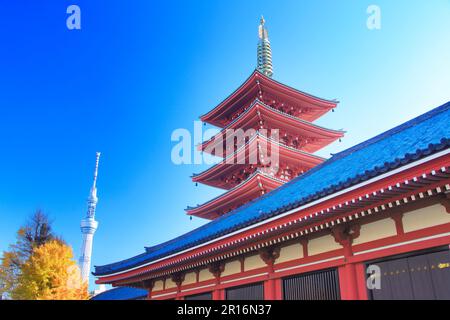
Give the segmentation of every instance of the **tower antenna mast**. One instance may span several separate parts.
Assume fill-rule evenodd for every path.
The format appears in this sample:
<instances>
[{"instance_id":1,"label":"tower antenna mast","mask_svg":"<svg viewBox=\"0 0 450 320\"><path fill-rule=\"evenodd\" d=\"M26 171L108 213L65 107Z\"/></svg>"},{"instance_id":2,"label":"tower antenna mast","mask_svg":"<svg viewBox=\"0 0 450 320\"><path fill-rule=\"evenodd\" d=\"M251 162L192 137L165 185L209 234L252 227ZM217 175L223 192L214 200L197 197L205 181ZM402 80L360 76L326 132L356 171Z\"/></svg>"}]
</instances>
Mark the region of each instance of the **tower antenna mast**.
<instances>
[{"instance_id":1,"label":"tower antenna mast","mask_svg":"<svg viewBox=\"0 0 450 320\"><path fill-rule=\"evenodd\" d=\"M79 260L80 267L82 280L89 284L89 279L91 264L91 259L93 242L93 238L94 234L98 227L98 223L95 219L96 206L98 202L97 191L97 186L96 188L97 181L99 162L100 157L101 153L96 151L96 159L93 180L93 182L87 202L88 206L87 212L85 218L81 221L82 245L81 250L81 254Z\"/></svg>"}]
</instances>

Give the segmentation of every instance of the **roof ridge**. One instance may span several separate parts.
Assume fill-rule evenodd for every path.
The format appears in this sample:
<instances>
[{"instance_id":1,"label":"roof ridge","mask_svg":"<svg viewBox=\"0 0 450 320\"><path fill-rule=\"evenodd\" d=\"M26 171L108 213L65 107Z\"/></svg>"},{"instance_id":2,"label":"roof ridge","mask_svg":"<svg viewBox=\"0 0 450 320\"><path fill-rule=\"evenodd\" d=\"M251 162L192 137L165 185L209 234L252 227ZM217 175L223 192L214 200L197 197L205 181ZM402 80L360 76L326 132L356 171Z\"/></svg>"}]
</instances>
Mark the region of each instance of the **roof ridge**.
<instances>
[{"instance_id":1,"label":"roof ridge","mask_svg":"<svg viewBox=\"0 0 450 320\"><path fill-rule=\"evenodd\" d=\"M267 196L271 193L277 192L287 188L290 184L294 183L311 175L334 162L362 149L363 149L388 137L394 135L411 127L416 124L424 121L438 114L450 109L450 101L427 112L405 122L393 128L383 132L374 137L364 141L356 145L346 149L334 155L320 164L314 167L303 174L287 182L283 185L260 197L261 198Z\"/></svg>"},{"instance_id":2,"label":"roof ridge","mask_svg":"<svg viewBox=\"0 0 450 320\"><path fill-rule=\"evenodd\" d=\"M393 135L406 129L416 124L424 121L438 114L450 109L450 100L442 105L431 110L394 127L356 145L342 151L334 155L329 160L334 158L339 159L349 154L359 150L377 142L389 136Z\"/></svg>"}]
</instances>

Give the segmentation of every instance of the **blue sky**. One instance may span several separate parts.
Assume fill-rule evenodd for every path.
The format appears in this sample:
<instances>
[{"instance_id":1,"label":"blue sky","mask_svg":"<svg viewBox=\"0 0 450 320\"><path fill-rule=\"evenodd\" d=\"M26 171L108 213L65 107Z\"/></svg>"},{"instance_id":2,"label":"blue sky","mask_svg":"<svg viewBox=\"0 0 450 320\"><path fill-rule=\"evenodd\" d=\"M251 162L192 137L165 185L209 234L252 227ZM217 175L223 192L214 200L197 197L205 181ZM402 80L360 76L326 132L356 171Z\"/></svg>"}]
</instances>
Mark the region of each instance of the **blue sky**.
<instances>
[{"instance_id":1,"label":"blue sky","mask_svg":"<svg viewBox=\"0 0 450 320\"><path fill-rule=\"evenodd\" d=\"M79 224L85 213L96 151L102 151L98 184L99 203L97 209L98 230L94 241L93 264L101 265L141 253L143 248L170 239L205 223L199 219L190 220L184 213L185 206L202 203L221 192L205 186L195 187L188 176L206 169L204 165L174 165L171 161L171 132L178 128L193 129L193 121L219 103L243 82L254 69L256 61L257 28L260 14L265 16L272 46L275 79L299 89L321 97L341 101L337 111L317 120L318 124L347 131L345 139L318 152L324 156L343 150L450 100L450 2L446 0L422 1L179 1L32 1L17 0L0 3L0 253L13 241L18 228L35 209L40 208L51 216L55 228L73 247L77 257L82 243ZM75 3L81 7L81 30L67 30L66 25L66 7ZM381 30L368 30L366 8L372 4L379 5L382 15Z\"/></svg>"}]
</instances>

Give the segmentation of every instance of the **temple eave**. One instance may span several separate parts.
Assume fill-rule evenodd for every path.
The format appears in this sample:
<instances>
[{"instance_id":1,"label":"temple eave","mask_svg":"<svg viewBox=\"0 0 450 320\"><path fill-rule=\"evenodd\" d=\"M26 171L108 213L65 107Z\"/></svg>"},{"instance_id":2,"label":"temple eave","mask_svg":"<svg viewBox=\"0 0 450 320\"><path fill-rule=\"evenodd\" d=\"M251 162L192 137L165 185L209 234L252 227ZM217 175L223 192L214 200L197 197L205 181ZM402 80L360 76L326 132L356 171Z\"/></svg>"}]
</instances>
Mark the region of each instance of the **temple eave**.
<instances>
[{"instance_id":1,"label":"temple eave","mask_svg":"<svg viewBox=\"0 0 450 320\"><path fill-rule=\"evenodd\" d=\"M229 134L229 129L240 129L244 131L251 129L255 130L261 125L261 121L270 128L278 129L281 134L293 136L294 135L298 138L303 139L304 146L299 149L309 152L314 152L344 136L345 131L329 129L312 123L290 115L286 114L267 105L256 99L255 102L243 113L226 127L221 130L218 134L198 146L198 150L207 152L211 150L217 149L217 144L224 142ZM315 146L310 142L315 141Z\"/></svg>"},{"instance_id":2,"label":"temple eave","mask_svg":"<svg viewBox=\"0 0 450 320\"><path fill-rule=\"evenodd\" d=\"M223 127L227 121L225 119L229 113L242 107L248 99L248 95L253 95L255 90L266 92L273 94L281 95L287 101L297 104L305 104L316 110L315 114L309 117L308 121L313 121L332 109L336 108L339 102L335 100L329 100L321 98L315 96L298 90L276 81L268 77L257 70L256 69L239 88L221 103L209 112L200 117L201 121L209 123L216 126Z\"/></svg>"},{"instance_id":3,"label":"temple eave","mask_svg":"<svg viewBox=\"0 0 450 320\"><path fill-rule=\"evenodd\" d=\"M256 198L280 186L286 182L275 178L261 172L257 172L238 185L215 198L203 204L193 208L191 207L185 210L188 215L196 216L207 219L213 219L223 214L218 214L218 212L228 213L232 209Z\"/></svg>"},{"instance_id":4,"label":"temple eave","mask_svg":"<svg viewBox=\"0 0 450 320\"><path fill-rule=\"evenodd\" d=\"M192 175L192 181L224 189L230 188L223 183L223 177L234 175L239 171L246 170L247 166L256 170L261 159L259 155L255 154L258 148L256 144L263 139L266 144L274 143L278 149L279 157L279 163L274 165L279 165L284 162L287 166L302 168L303 173L326 160L326 159L309 153L303 152L280 143L278 143L264 137L257 136L253 138L232 155L226 158L221 162L213 166L201 173ZM252 161L249 159L258 159L258 163L252 165Z\"/></svg>"}]
</instances>

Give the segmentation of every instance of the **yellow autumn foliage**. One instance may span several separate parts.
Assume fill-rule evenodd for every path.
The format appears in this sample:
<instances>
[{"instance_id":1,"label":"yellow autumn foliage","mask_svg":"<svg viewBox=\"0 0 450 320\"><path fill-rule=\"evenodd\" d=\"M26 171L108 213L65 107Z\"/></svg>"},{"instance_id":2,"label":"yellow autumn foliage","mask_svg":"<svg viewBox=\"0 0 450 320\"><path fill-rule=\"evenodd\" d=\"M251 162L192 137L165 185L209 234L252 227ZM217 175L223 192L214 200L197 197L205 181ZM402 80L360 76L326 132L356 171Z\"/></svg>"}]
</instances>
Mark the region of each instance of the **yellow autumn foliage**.
<instances>
[{"instance_id":1,"label":"yellow autumn foliage","mask_svg":"<svg viewBox=\"0 0 450 320\"><path fill-rule=\"evenodd\" d=\"M22 267L22 271L18 279L18 285L12 295L12 299L33 300L85 300L89 298L87 284L82 281L80 271L73 258L73 253L71 247L57 240L52 240L34 249L30 257Z\"/></svg>"},{"instance_id":2,"label":"yellow autumn foliage","mask_svg":"<svg viewBox=\"0 0 450 320\"><path fill-rule=\"evenodd\" d=\"M4 251L1 259L0 268L0 297L5 293L10 292L14 289L14 285L15 285L17 277L17 269L14 263L16 260L17 256L14 252L8 251Z\"/></svg>"}]
</instances>

